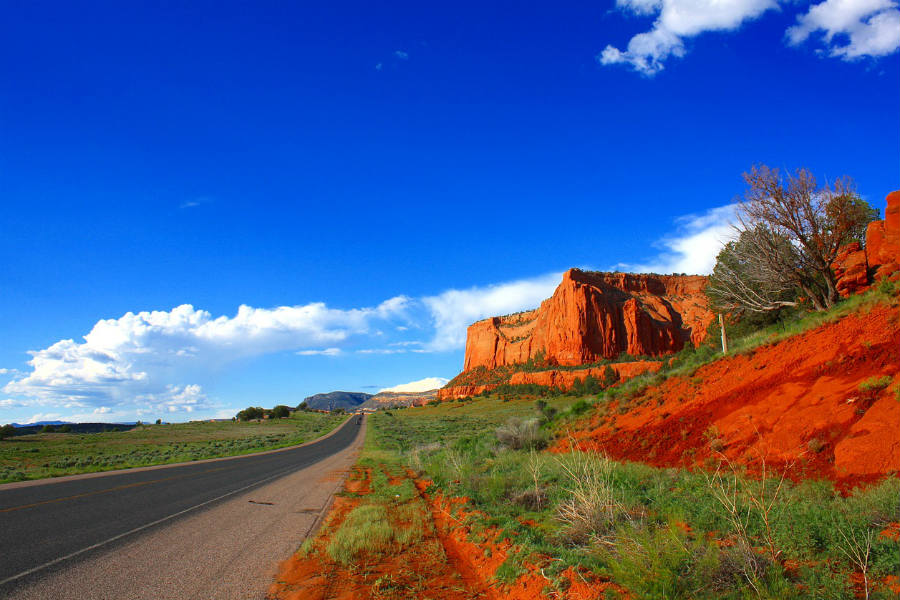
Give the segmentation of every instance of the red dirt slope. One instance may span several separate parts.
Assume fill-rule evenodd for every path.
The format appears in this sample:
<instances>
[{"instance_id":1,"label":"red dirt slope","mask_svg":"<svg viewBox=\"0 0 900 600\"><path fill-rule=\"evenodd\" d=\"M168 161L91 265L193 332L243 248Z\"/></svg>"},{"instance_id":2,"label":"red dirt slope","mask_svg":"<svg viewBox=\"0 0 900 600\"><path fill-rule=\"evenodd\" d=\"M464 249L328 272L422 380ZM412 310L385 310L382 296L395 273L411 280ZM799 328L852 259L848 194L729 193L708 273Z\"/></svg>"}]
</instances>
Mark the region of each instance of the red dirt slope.
<instances>
[{"instance_id":1,"label":"red dirt slope","mask_svg":"<svg viewBox=\"0 0 900 600\"><path fill-rule=\"evenodd\" d=\"M690 466L706 464L723 454L730 460L758 468L761 455L771 464L793 464L789 477L826 477L847 486L900 471L900 314L896 301L890 306L883 304L744 355L729 357L700 368L691 376L672 377L617 406L598 411L572 435L579 448L601 449L617 459L640 461L659 466ZM886 389L861 391L860 384L873 377L890 377ZM564 440L557 449L570 445Z\"/></svg>"}]
</instances>

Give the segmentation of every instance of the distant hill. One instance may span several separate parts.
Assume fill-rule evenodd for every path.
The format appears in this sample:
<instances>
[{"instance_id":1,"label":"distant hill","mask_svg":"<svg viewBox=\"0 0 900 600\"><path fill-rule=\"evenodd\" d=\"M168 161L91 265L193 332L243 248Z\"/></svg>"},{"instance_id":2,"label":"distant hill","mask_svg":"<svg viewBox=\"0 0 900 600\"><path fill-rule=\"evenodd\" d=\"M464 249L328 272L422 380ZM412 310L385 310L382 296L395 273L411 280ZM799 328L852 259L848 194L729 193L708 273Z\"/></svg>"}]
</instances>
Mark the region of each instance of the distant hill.
<instances>
[{"instance_id":1,"label":"distant hill","mask_svg":"<svg viewBox=\"0 0 900 600\"><path fill-rule=\"evenodd\" d=\"M304 401L309 408L320 410L331 410L339 408L348 409L352 409L367 401L372 395L367 393L357 392L333 391L335 392L316 394L305 398Z\"/></svg>"},{"instance_id":2,"label":"distant hill","mask_svg":"<svg viewBox=\"0 0 900 600\"><path fill-rule=\"evenodd\" d=\"M382 409L394 408L400 406L408 407L413 406L421 406L436 398L438 390L433 390L414 392L399 392L383 391L371 397L359 407L362 408Z\"/></svg>"},{"instance_id":3,"label":"distant hill","mask_svg":"<svg viewBox=\"0 0 900 600\"><path fill-rule=\"evenodd\" d=\"M44 425L51 425L58 428L63 425L69 426L69 433L94 433L118 431L127 431L135 428L136 423L74 423L58 421L44 421L40 422L27 424L12 424L16 429L16 435L26 435L40 432Z\"/></svg>"}]
</instances>

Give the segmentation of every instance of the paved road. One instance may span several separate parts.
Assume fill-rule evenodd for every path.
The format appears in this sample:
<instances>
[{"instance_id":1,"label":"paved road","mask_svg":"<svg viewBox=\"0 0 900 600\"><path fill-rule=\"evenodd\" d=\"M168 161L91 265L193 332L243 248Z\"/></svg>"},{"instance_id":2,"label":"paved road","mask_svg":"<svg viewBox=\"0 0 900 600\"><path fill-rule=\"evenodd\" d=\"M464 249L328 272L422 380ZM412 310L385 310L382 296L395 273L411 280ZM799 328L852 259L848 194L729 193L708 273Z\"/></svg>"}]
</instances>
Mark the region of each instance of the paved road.
<instances>
[{"instance_id":1,"label":"paved road","mask_svg":"<svg viewBox=\"0 0 900 600\"><path fill-rule=\"evenodd\" d=\"M34 485L0 485L0 597L35 598L261 598L270 582L278 560L289 557L315 522L361 446L364 428L355 416L329 437L300 447L269 453L145 470L120 472L100 477L80 477Z\"/></svg>"}]
</instances>

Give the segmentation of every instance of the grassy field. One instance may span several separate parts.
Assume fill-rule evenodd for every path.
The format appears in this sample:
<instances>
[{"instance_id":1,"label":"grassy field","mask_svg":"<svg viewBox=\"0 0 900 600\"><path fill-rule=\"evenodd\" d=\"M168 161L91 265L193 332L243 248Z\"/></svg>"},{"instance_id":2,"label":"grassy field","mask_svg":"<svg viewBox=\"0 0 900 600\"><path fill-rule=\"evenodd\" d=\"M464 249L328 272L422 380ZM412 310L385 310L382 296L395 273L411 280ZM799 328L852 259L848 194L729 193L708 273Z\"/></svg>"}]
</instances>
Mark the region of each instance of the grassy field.
<instances>
[{"instance_id":1,"label":"grassy field","mask_svg":"<svg viewBox=\"0 0 900 600\"><path fill-rule=\"evenodd\" d=\"M370 418L370 458L380 451L383 461L393 456L434 482L431 491L469 499L464 508L473 537L493 526L515 542L514 549L493 577L508 583L523 573L525 564L542 564L553 585L565 584L559 574L569 566L579 565L620 585L640 598L810 598L897 597L883 584L900 563L900 543L891 531L898 528L900 481L895 477L844 498L826 481L808 481L797 484L776 477L761 481L747 478L725 465L717 472L693 472L680 469L658 469L639 464L614 462L596 453L552 454L538 450L569 415L588 406L582 399L558 397L538 412L534 398L505 401L489 398L380 413Z\"/></svg>"},{"instance_id":2,"label":"grassy field","mask_svg":"<svg viewBox=\"0 0 900 600\"><path fill-rule=\"evenodd\" d=\"M295 411L289 418L256 422L194 422L182 424L142 425L128 431L87 434L61 433L41 433L0 440L0 483L150 465L180 462L244 454L302 443L329 433L347 416Z\"/></svg>"}]
</instances>

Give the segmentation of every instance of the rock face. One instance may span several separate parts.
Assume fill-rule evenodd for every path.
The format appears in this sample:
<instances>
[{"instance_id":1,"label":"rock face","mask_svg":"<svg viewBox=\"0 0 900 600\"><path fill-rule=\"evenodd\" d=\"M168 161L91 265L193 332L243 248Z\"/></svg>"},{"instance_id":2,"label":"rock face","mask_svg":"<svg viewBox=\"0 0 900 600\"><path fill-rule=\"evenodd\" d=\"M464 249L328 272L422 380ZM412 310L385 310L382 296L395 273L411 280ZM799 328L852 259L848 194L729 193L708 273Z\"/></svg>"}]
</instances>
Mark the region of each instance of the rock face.
<instances>
[{"instance_id":1,"label":"rock face","mask_svg":"<svg viewBox=\"0 0 900 600\"><path fill-rule=\"evenodd\" d=\"M864 291L869 283L886 278L895 278L900 270L900 191L895 191L888 194L884 220L869 223L866 233L866 247L862 250L858 243L849 244L842 249L834 265L838 291L845 297L860 291Z\"/></svg>"},{"instance_id":2,"label":"rock face","mask_svg":"<svg viewBox=\"0 0 900 600\"><path fill-rule=\"evenodd\" d=\"M589 376L599 380L603 379L607 366L603 366L572 370L551 369L529 372L516 372L511 374L508 381L509 385L518 385L533 384L567 390L573 387L576 380L583 380ZM617 380L625 380L646 373L659 371L664 363L660 361L631 361L633 362L613 363L608 365L616 374ZM437 398L441 400L450 400L472 396L484 392L489 392L500 384L495 384L477 385L458 385L443 388L437 392Z\"/></svg>"},{"instance_id":3,"label":"rock face","mask_svg":"<svg viewBox=\"0 0 900 600\"><path fill-rule=\"evenodd\" d=\"M868 283L868 267L866 253L857 241L846 245L840 249L833 268L837 282L836 289L843 298L867 289Z\"/></svg>"},{"instance_id":4,"label":"rock face","mask_svg":"<svg viewBox=\"0 0 900 600\"><path fill-rule=\"evenodd\" d=\"M398 407L422 406L435 399L438 393L438 389L420 392L381 392L371 397L359 406L360 409L384 409Z\"/></svg>"},{"instance_id":5,"label":"rock face","mask_svg":"<svg viewBox=\"0 0 900 600\"><path fill-rule=\"evenodd\" d=\"M474 323L468 328L464 367L465 372L481 366L488 369L536 360L552 365L575 366L617 357L622 354L657 356L681 350L686 342L698 343L705 338L707 327L713 318L702 290L708 278L701 276L657 275L587 272L572 268L564 274L563 279L551 298L543 302L538 309L503 317L494 317Z\"/></svg>"}]
</instances>

